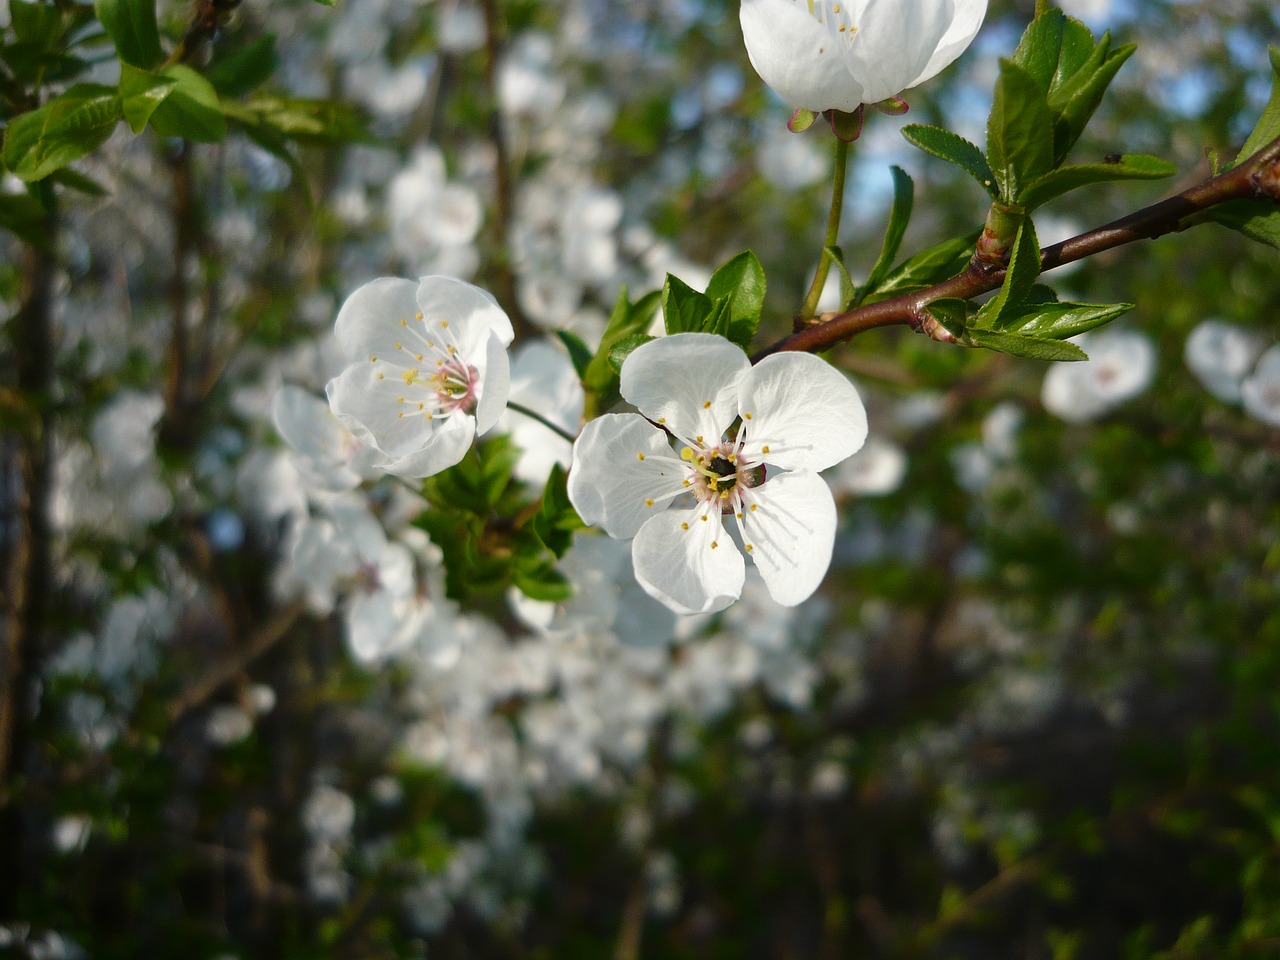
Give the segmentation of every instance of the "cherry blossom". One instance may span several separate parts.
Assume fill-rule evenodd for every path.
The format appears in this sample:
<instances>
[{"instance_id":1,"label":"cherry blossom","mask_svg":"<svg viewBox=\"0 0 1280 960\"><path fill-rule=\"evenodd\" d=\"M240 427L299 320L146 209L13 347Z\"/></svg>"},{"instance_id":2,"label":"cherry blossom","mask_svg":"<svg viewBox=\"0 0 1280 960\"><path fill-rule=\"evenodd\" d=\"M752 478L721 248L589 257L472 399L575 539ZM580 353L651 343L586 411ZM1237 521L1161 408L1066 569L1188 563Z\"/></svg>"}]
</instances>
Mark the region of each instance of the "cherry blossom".
<instances>
[{"instance_id":1,"label":"cherry blossom","mask_svg":"<svg viewBox=\"0 0 1280 960\"><path fill-rule=\"evenodd\" d=\"M955 60L972 42L986 13L987 0L744 0L740 9L740 20L748 55L759 76L791 106L816 112L832 109L853 113L861 105L885 101L930 79Z\"/></svg>"},{"instance_id":2,"label":"cherry blossom","mask_svg":"<svg viewBox=\"0 0 1280 960\"><path fill-rule=\"evenodd\" d=\"M357 289L341 308L334 331L351 365L326 386L332 412L362 441L377 448L383 457L374 465L385 472L407 477L425 477L458 463L475 437L494 426L505 407L509 385L509 360L505 349L514 337L510 320L488 293L464 281L442 276L428 276L417 282L392 278L377 279Z\"/></svg>"},{"instance_id":3,"label":"cherry blossom","mask_svg":"<svg viewBox=\"0 0 1280 960\"><path fill-rule=\"evenodd\" d=\"M1090 356L1087 361L1054 364L1047 373L1042 387L1042 402L1049 412L1069 422L1080 423L1096 419L1128 400L1144 392L1151 384L1156 368L1155 350L1149 339L1136 331L1110 330L1081 335L1072 339Z\"/></svg>"},{"instance_id":4,"label":"cherry blossom","mask_svg":"<svg viewBox=\"0 0 1280 960\"><path fill-rule=\"evenodd\" d=\"M607 414L589 423L575 444L567 492L582 519L618 539L633 538L632 557L636 579L646 591L680 614L699 614L723 609L740 597L745 575L744 558L725 524L728 519L777 602L791 607L813 594L829 565L837 519L832 494L817 472L844 460L862 445L867 433L866 414L856 390L842 374L811 354L787 353L770 356L754 367L735 344L708 334L680 334L649 342L633 352L622 367L621 393L640 413Z\"/></svg>"}]
</instances>

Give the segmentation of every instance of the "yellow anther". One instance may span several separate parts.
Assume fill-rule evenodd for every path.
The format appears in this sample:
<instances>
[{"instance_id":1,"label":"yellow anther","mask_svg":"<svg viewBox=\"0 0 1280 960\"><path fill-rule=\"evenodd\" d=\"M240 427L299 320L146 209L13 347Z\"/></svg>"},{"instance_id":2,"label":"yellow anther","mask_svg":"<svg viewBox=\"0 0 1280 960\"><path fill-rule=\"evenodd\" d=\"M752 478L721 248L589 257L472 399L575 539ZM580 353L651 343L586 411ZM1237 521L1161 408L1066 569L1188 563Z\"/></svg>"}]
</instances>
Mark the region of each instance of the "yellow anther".
<instances>
[{"instance_id":1,"label":"yellow anther","mask_svg":"<svg viewBox=\"0 0 1280 960\"><path fill-rule=\"evenodd\" d=\"M712 541L710 545L712 549L716 549L718 546L718 542L716 541Z\"/></svg>"},{"instance_id":2,"label":"yellow anther","mask_svg":"<svg viewBox=\"0 0 1280 960\"><path fill-rule=\"evenodd\" d=\"M416 368L412 368L403 372L402 377L406 384L412 384L419 374L419 370Z\"/></svg>"},{"instance_id":3,"label":"yellow anther","mask_svg":"<svg viewBox=\"0 0 1280 960\"><path fill-rule=\"evenodd\" d=\"M758 505L756 504L751 504L749 509L753 512L754 512L758 509Z\"/></svg>"},{"instance_id":4,"label":"yellow anther","mask_svg":"<svg viewBox=\"0 0 1280 960\"><path fill-rule=\"evenodd\" d=\"M704 514L700 516L700 520L704 522L707 522L708 518L708 514Z\"/></svg>"},{"instance_id":5,"label":"yellow anther","mask_svg":"<svg viewBox=\"0 0 1280 960\"><path fill-rule=\"evenodd\" d=\"M428 340L427 342L427 346L430 350L435 348L435 342L432 340Z\"/></svg>"},{"instance_id":6,"label":"yellow anther","mask_svg":"<svg viewBox=\"0 0 1280 960\"><path fill-rule=\"evenodd\" d=\"M700 435L695 438L696 442L700 444L704 442L704 437Z\"/></svg>"},{"instance_id":7,"label":"yellow anther","mask_svg":"<svg viewBox=\"0 0 1280 960\"><path fill-rule=\"evenodd\" d=\"M652 507L655 502L652 498L646 498L645 503L646 507Z\"/></svg>"},{"instance_id":8,"label":"yellow anther","mask_svg":"<svg viewBox=\"0 0 1280 960\"><path fill-rule=\"evenodd\" d=\"M447 329L449 325L447 320L440 320L440 327L443 329Z\"/></svg>"},{"instance_id":9,"label":"yellow anther","mask_svg":"<svg viewBox=\"0 0 1280 960\"><path fill-rule=\"evenodd\" d=\"M402 404L405 402L405 398L403 396L399 396L395 399L397 404Z\"/></svg>"},{"instance_id":10,"label":"yellow anther","mask_svg":"<svg viewBox=\"0 0 1280 960\"><path fill-rule=\"evenodd\" d=\"M658 425L664 425L666 422L666 418L659 417L657 421Z\"/></svg>"},{"instance_id":11,"label":"yellow anther","mask_svg":"<svg viewBox=\"0 0 1280 960\"><path fill-rule=\"evenodd\" d=\"M691 486L691 481L687 480L683 480L681 484L685 487L687 487Z\"/></svg>"},{"instance_id":12,"label":"yellow anther","mask_svg":"<svg viewBox=\"0 0 1280 960\"><path fill-rule=\"evenodd\" d=\"M457 352L456 347L452 346L448 346L448 353L451 355L455 355Z\"/></svg>"},{"instance_id":13,"label":"yellow anther","mask_svg":"<svg viewBox=\"0 0 1280 960\"><path fill-rule=\"evenodd\" d=\"M370 355L369 359L371 363L372 362L376 362L378 359L377 355Z\"/></svg>"},{"instance_id":14,"label":"yellow anther","mask_svg":"<svg viewBox=\"0 0 1280 960\"><path fill-rule=\"evenodd\" d=\"M401 342L397 341L398 342L395 342L394 346L396 350L402 350L403 346Z\"/></svg>"},{"instance_id":15,"label":"yellow anther","mask_svg":"<svg viewBox=\"0 0 1280 960\"><path fill-rule=\"evenodd\" d=\"M688 447L684 447L682 450L680 455L682 460L690 461L694 460L695 454L693 450Z\"/></svg>"},{"instance_id":16,"label":"yellow anther","mask_svg":"<svg viewBox=\"0 0 1280 960\"><path fill-rule=\"evenodd\" d=\"M419 402L417 405L417 409L420 411L424 410L425 406L424 402Z\"/></svg>"},{"instance_id":17,"label":"yellow anther","mask_svg":"<svg viewBox=\"0 0 1280 960\"><path fill-rule=\"evenodd\" d=\"M415 359L419 362L422 362L424 359L424 355L420 353L419 353L415 355Z\"/></svg>"},{"instance_id":18,"label":"yellow anther","mask_svg":"<svg viewBox=\"0 0 1280 960\"><path fill-rule=\"evenodd\" d=\"M709 409L712 405L710 401L705 401L703 405L704 410L705 409Z\"/></svg>"},{"instance_id":19,"label":"yellow anther","mask_svg":"<svg viewBox=\"0 0 1280 960\"><path fill-rule=\"evenodd\" d=\"M380 372L377 375L377 379L380 380L384 380L385 378L385 374Z\"/></svg>"},{"instance_id":20,"label":"yellow anther","mask_svg":"<svg viewBox=\"0 0 1280 960\"><path fill-rule=\"evenodd\" d=\"M745 420L751 420L752 418L752 414L748 412L743 412L743 416Z\"/></svg>"},{"instance_id":21,"label":"yellow anther","mask_svg":"<svg viewBox=\"0 0 1280 960\"><path fill-rule=\"evenodd\" d=\"M401 412L397 414L398 419L404 418L402 417L404 416L403 412Z\"/></svg>"},{"instance_id":22,"label":"yellow anther","mask_svg":"<svg viewBox=\"0 0 1280 960\"><path fill-rule=\"evenodd\" d=\"M400 322L400 326L405 327L407 326L408 321L405 319L401 319Z\"/></svg>"},{"instance_id":23,"label":"yellow anther","mask_svg":"<svg viewBox=\"0 0 1280 960\"><path fill-rule=\"evenodd\" d=\"M746 551L749 553L753 551L753 546L750 544L746 544L745 547Z\"/></svg>"},{"instance_id":24,"label":"yellow anther","mask_svg":"<svg viewBox=\"0 0 1280 960\"><path fill-rule=\"evenodd\" d=\"M682 522L681 525L681 529L686 531L690 528L687 522Z\"/></svg>"},{"instance_id":25,"label":"yellow anther","mask_svg":"<svg viewBox=\"0 0 1280 960\"><path fill-rule=\"evenodd\" d=\"M637 459L641 461L645 460L645 454L642 452L637 454Z\"/></svg>"},{"instance_id":26,"label":"yellow anther","mask_svg":"<svg viewBox=\"0 0 1280 960\"><path fill-rule=\"evenodd\" d=\"M735 515L737 519L741 520L744 516L742 512L737 512Z\"/></svg>"},{"instance_id":27,"label":"yellow anther","mask_svg":"<svg viewBox=\"0 0 1280 960\"><path fill-rule=\"evenodd\" d=\"M770 451L770 446L766 445L762 447L762 453L767 455Z\"/></svg>"},{"instance_id":28,"label":"yellow anther","mask_svg":"<svg viewBox=\"0 0 1280 960\"><path fill-rule=\"evenodd\" d=\"M424 319L424 314L420 311L415 313L415 319L420 321Z\"/></svg>"}]
</instances>

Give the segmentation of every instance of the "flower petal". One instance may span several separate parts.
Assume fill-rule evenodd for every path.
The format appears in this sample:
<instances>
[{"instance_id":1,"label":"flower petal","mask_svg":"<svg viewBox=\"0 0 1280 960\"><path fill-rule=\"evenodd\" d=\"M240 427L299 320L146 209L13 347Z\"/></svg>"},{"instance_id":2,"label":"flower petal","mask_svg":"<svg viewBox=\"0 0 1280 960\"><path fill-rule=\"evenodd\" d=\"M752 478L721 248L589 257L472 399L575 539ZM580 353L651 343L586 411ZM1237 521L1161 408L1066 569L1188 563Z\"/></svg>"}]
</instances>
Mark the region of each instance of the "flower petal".
<instances>
[{"instance_id":1,"label":"flower petal","mask_svg":"<svg viewBox=\"0 0 1280 960\"><path fill-rule=\"evenodd\" d=\"M780 604L793 607L808 598L820 584L830 563L837 521L834 499L826 483L814 473L799 471L774 477L752 492L751 502L755 508L745 512L742 528L745 542L751 545L750 555L763 576L770 595Z\"/></svg>"},{"instance_id":2,"label":"flower petal","mask_svg":"<svg viewBox=\"0 0 1280 960\"><path fill-rule=\"evenodd\" d=\"M361 286L348 297L339 312L335 326L335 335L344 353L350 361L355 362L377 356L390 361L397 351L395 344L404 340L404 330L413 320L417 311L416 298L417 284L412 281L398 278L379 278Z\"/></svg>"},{"instance_id":3,"label":"flower petal","mask_svg":"<svg viewBox=\"0 0 1280 960\"><path fill-rule=\"evenodd\" d=\"M658 511L664 510L668 499L656 500L680 486L686 471L683 465L670 462L674 457L665 433L637 414L607 414L588 423L575 443L567 485L568 496L575 509L586 523L601 527L613 538L625 539L635 536L640 527Z\"/></svg>"},{"instance_id":4,"label":"flower petal","mask_svg":"<svg viewBox=\"0 0 1280 960\"><path fill-rule=\"evenodd\" d=\"M384 374L377 364L355 362L327 384L326 391L331 409L338 419L359 436L367 436L388 458L399 458L421 447L431 435L438 423L417 412L416 405L405 395L410 392L404 381L393 374Z\"/></svg>"},{"instance_id":5,"label":"flower petal","mask_svg":"<svg viewBox=\"0 0 1280 960\"><path fill-rule=\"evenodd\" d=\"M915 87L932 78L961 55L972 42L982 24L987 10L988 0L956 0L954 18L924 69L907 87Z\"/></svg>"},{"instance_id":6,"label":"flower petal","mask_svg":"<svg viewBox=\"0 0 1280 960\"><path fill-rule=\"evenodd\" d=\"M456 413L436 422L437 426L430 437L417 449L395 459L389 458L378 467L389 474L415 479L430 476L459 463L475 438L475 419L470 415Z\"/></svg>"},{"instance_id":7,"label":"flower petal","mask_svg":"<svg viewBox=\"0 0 1280 960\"><path fill-rule=\"evenodd\" d=\"M873 103L892 97L920 80L939 43L948 32L954 8L953 0L861 0L861 10L856 1L850 15L858 30L848 48L849 70L861 85L864 102Z\"/></svg>"},{"instance_id":8,"label":"flower petal","mask_svg":"<svg viewBox=\"0 0 1280 960\"><path fill-rule=\"evenodd\" d=\"M735 417L736 382L751 364L740 348L726 339L709 334L685 333L660 338L640 346L626 359L621 372L621 395L648 418L664 425L679 438L689 440L705 436L709 442L717 442Z\"/></svg>"},{"instance_id":9,"label":"flower petal","mask_svg":"<svg viewBox=\"0 0 1280 960\"><path fill-rule=\"evenodd\" d=\"M789 352L769 355L743 376L738 386L738 401L746 435L745 451L781 468L820 471L841 461L861 447L867 436L866 412L853 384L830 364L810 354Z\"/></svg>"},{"instance_id":10,"label":"flower petal","mask_svg":"<svg viewBox=\"0 0 1280 960\"><path fill-rule=\"evenodd\" d=\"M506 347L497 334L491 331L486 344L483 377L480 382L478 400L475 412L477 434L482 435L492 428L506 408L510 385L510 365Z\"/></svg>"},{"instance_id":11,"label":"flower petal","mask_svg":"<svg viewBox=\"0 0 1280 960\"><path fill-rule=\"evenodd\" d=\"M745 577L745 565L742 555L716 515L707 516L704 507L691 510L668 510L651 518L641 527L632 544L632 556L637 582L652 596L677 613L688 615L712 613L726 608L740 596Z\"/></svg>"},{"instance_id":12,"label":"flower petal","mask_svg":"<svg viewBox=\"0 0 1280 960\"><path fill-rule=\"evenodd\" d=\"M505 346L512 342L514 333L510 320L491 294L479 287L452 277L435 275L422 277L416 290L417 309L422 312L428 324L432 319L446 319L450 321L477 321L476 327L486 327L494 332ZM477 335L474 343L483 343L483 339Z\"/></svg>"},{"instance_id":13,"label":"flower petal","mask_svg":"<svg viewBox=\"0 0 1280 960\"><path fill-rule=\"evenodd\" d=\"M847 42L835 39L825 25L807 10L803 1L799 4L783 0L743 0L740 10L740 22L749 58L756 72L788 105L815 111L834 109L852 113L865 99L862 86L851 74L845 59Z\"/></svg>"}]
</instances>

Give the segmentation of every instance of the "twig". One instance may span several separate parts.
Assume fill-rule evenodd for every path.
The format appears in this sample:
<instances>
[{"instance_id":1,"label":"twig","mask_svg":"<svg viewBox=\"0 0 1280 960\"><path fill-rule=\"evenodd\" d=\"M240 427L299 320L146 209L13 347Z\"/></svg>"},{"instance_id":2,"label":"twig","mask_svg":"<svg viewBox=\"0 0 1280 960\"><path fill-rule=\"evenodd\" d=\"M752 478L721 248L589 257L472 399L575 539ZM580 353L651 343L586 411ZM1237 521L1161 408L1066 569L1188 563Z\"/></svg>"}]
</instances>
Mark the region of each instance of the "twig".
<instances>
[{"instance_id":1,"label":"twig","mask_svg":"<svg viewBox=\"0 0 1280 960\"><path fill-rule=\"evenodd\" d=\"M1153 239L1191 227L1192 219L1216 206L1235 200L1268 198L1280 204L1280 138L1275 139L1239 165L1160 202L1105 225L1042 250L1042 272L1140 240ZM860 307L832 316L824 322L792 334L755 353L753 362L780 351L821 352L858 334L879 327L907 325L923 333L933 319L926 310L928 303L943 298L969 299L1001 287L1005 276L1004 269L991 269L972 263L962 274L929 288Z\"/></svg>"}]
</instances>

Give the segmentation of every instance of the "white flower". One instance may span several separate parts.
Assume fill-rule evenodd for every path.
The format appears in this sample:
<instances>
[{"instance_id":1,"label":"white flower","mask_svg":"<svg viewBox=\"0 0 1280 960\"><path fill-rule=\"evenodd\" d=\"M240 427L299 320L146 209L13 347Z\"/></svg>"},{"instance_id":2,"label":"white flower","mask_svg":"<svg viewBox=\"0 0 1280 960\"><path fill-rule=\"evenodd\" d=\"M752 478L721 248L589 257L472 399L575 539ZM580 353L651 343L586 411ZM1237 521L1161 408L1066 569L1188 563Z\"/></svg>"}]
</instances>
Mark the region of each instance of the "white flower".
<instances>
[{"instance_id":1,"label":"white flower","mask_svg":"<svg viewBox=\"0 0 1280 960\"><path fill-rule=\"evenodd\" d=\"M1244 380L1241 386L1241 397L1246 411L1252 416L1274 427L1280 427L1280 344L1267 350L1259 360L1252 374Z\"/></svg>"},{"instance_id":2,"label":"white flower","mask_svg":"<svg viewBox=\"0 0 1280 960\"><path fill-rule=\"evenodd\" d=\"M584 406L584 391L575 369L566 354L549 341L536 340L523 345L516 351L512 362L510 400L538 413L570 433L576 433L581 422ZM571 443L536 420L510 408L499 421L499 429L508 433L522 452L512 472L518 479L531 484L544 485L555 463L566 467L570 464Z\"/></svg>"},{"instance_id":3,"label":"white flower","mask_svg":"<svg viewBox=\"0 0 1280 960\"><path fill-rule=\"evenodd\" d=\"M340 492L353 489L364 479L372 479L368 472L372 461L380 458L377 449L367 447L337 420L326 403L308 391L294 385L285 385L277 392L272 405L272 415L277 431L295 453L294 464L299 474L308 485L320 491Z\"/></svg>"},{"instance_id":4,"label":"white flower","mask_svg":"<svg viewBox=\"0 0 1280 960\"><path fill-rule=\"evenodd\" d=\"M791 106L817 112L832 109L853 113L861 104L877 103L927 81L955 60L971 43L985 15L988 0L743 0L739 17L749 57L758 74Z\"/></svg>"},{"instance_id":5,"label":"white flower","mask_svg":"<svg viewBox=\"0 0 1280 960\"><path fill-rule=\"evenodd\" d=\"M1043 382L1042 401L1047 411L1069 422L1078 423L1095 419L1145 390L1154 378L1156 360L1154 347L1146 337L1136 332L1110 330L1100 333L1085 334L1072 339L1090 356L1087 361L1053 364Z\"/></svg>"},{"instance_id":6,"label":"white flower","mask_svg":"<svg viewBox=\"0 0 1280 960\"><path fill-rule=\"evenodd\" d=\"M830 562L836 524L833 496L817 472L841 461L860 447L867 434L865 411L852 383L822 360L804 353L775 354L753 367L739 348L726 340L706 334L680 334L649 342L632 353L622 368L621 393L641 414L609 414L588 423L575 445L567 492L581 517L619 540L634 537L632 556L637 581L653 596L681 614L707 613L726 608L742 593L745 562L722 520L729 516L776 602L789 606L800 603L815 591ZM678 457L672 450L670 436L681 446Z\"/></svg>"},{"instance_id":7,"label":"white flower","mask_svg":"<svg viewBox=\"0 0 1280 960\"><path fill-rule=\"evenodd\" d=\"M831 472L829 479L838 493L859 496L888 495L899 488L905 475L907 464L907 457L901 447L891 441L871 436L860 450Z\"/></svg>"},{"instance_id":8,"label":"white flower","mask_svg":"<svg viewBox=\"0 0 1280 960\"><path fill-rule=\"evenodd\" d=\"M509 384L509 362L505 347L514 338L510 320L490 295L479 288L451 277L429 276L415 282L384 277L358 288L341 308L334 332L351 365L325 387L333 413L362 441L376 447L383 454L377 468L404 477L425 477L458 463L475 437L493 427L505 406Z\"/></svg>"},{"instance_id":9,"label":"white flower","mask_svg":"<svg viewBox=\"0 0 1280 960\"><path fill-rule=\"evenodd\" d=\"M1262 349L1262 343L1254 334L1238 326L1214 318L1198 324L1185 341L1184 361L1206 390L1225 403L1240 403L1242 381L1252 368Z\"/></svg>"}]
</instances>

